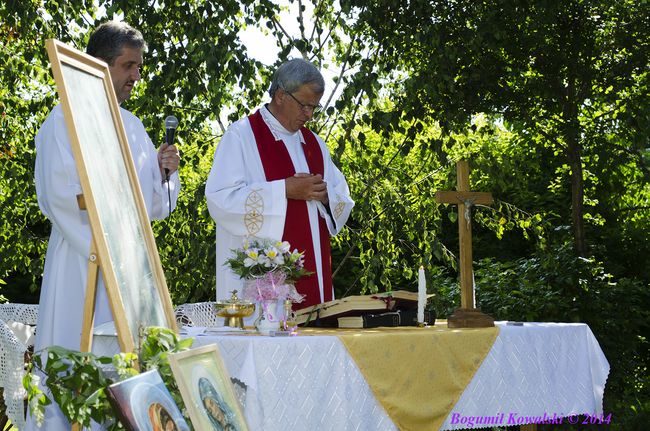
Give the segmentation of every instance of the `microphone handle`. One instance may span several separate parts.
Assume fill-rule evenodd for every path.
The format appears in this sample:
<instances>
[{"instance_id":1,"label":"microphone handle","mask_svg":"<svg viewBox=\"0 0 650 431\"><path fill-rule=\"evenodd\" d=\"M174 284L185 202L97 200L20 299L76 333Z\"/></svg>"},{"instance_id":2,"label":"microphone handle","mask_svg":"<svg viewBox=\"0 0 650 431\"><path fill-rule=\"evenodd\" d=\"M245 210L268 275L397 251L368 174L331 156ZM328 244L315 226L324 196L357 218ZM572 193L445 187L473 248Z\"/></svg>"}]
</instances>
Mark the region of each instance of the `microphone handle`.
<instances>
[{"instance_id":1,"label":"microphone handle","mask_svg":"<svg viewBox=\"0 0 650 431\"><path fill-rule=\"evenodd\" d=\"M166 128L165 140L168 145L173 145L174 136L175 130L174 128ZM164 169L165 173L165 181L168 182L169 180L169 170L170 169L166 168Z\"/></svg>"}]
</instances>

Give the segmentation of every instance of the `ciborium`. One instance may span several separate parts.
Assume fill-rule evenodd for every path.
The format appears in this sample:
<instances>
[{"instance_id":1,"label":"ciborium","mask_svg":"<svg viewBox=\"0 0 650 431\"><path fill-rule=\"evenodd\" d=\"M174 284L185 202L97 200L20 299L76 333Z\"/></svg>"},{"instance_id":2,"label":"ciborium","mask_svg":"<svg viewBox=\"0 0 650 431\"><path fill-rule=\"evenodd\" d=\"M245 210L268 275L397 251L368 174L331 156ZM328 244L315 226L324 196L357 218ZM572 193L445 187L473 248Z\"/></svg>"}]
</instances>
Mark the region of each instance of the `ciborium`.
<instances>
[{"instance_id":1,"label":"ciborium","mask_svg":"<svg viewBox=\"0 0 650 431\"><path fill-rule=\"evenodd\" d=\"M231 293L231 298L226 301L216 301L215 306L215 312L217 316L224 317L224 326L244 328L243 318L252 315L255 309L255 303L245 300L240 300L237 295L237 290L233 290Z\"/></svg>"}]
</instances>

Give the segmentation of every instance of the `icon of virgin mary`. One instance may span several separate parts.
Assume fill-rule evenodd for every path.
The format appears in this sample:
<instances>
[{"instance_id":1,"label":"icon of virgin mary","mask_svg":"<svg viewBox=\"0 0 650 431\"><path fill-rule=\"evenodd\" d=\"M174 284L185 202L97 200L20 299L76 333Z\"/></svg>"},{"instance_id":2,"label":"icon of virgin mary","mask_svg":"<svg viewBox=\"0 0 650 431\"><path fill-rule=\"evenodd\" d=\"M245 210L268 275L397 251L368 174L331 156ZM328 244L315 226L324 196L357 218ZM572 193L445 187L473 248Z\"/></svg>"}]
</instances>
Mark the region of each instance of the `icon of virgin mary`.
<instances>
[{"instance_id":1,"label":"icon of virgin mary","mask_svg":"<svg viewBox=\"0 0 650 431\"><path fill-rule=\"evenodd\" d=\"M214 430L221 431L238 431L236 418L235 414L218 393L210 381L204 377L198 379L199 393L205 412L209 418Z\"/></svg>"}]
</instances>

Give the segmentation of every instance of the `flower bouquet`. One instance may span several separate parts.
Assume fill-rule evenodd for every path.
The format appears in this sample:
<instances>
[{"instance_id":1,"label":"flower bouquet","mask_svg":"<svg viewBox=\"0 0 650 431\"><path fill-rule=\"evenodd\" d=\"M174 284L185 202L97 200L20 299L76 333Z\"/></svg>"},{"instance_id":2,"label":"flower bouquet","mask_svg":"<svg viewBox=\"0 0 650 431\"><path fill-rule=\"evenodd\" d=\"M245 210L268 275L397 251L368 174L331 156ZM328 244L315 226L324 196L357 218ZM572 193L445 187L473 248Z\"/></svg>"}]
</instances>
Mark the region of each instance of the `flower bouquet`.
<instances>
[{"instance_id":1,"label":"flower bouquet","mask_svg":"<svg viewBox=\"0 0 650 431\"><path fill-rule=\"evenodd\" d=\"M242 248L233 250L233 256L226 260L226 265L241 278L246 280L242 294L243 298L260 303L263 320L267 324L271 322L279 328L280 316L284 314L282 307L284 301L301 302L305 297L296 291L294 283L302 277L311 273L304 268L304 253L295 250L291 251L290 244L285 241L275 241L268 239L247 239Z\"/></svg>"}]
</instances>

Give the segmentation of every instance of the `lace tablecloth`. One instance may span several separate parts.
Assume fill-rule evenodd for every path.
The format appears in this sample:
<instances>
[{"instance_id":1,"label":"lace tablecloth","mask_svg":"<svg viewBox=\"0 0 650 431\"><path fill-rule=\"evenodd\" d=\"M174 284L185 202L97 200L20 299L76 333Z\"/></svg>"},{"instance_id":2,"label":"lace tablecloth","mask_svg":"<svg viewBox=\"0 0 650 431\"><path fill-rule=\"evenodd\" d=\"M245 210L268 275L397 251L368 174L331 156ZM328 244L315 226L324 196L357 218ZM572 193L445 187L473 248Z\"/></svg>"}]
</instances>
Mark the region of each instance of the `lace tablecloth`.
<instances>
[{"instance_id":1,"label":"lace tablecloth","mask_svg":"<svg viewBox=\"0 0 650 431\"><path fill-rule=\"evenodd\" d=\"M278 337L223 335L216 333L196 335L195 346L217 343L230 376L246 384L245 415L251 430L393 430L397 429L374 397L368 385L337 336ZM522 418L546 418L602 413L602 401L609 365L589 327L584 324L529 323L522 326L510 326L498 321L500 333L488 355L452 411L441 429L447 430L512 424L512 420L524 423ZM480 424L475 418L494 419L491 425Z\"/></svg>"},{"instance_id":2,"label":"lace tablecloth","mask_svg":"<svg viewBox=\"0 0 650 431\"><path fill-rule=\"evenodd\" d=\"M15 426L20 429L24 427L24 400L26 392L22 385L22 379L25 374L25 352L33 343L34 328L37 322L38 305L32 304L24 304L6 303L0 305L0 388L3 388L3 400L6 407L6 415Z\"/></svg>"}]
</instances>

